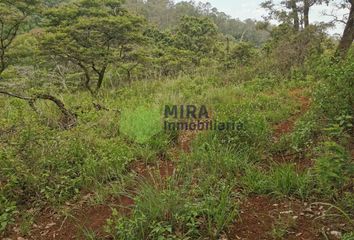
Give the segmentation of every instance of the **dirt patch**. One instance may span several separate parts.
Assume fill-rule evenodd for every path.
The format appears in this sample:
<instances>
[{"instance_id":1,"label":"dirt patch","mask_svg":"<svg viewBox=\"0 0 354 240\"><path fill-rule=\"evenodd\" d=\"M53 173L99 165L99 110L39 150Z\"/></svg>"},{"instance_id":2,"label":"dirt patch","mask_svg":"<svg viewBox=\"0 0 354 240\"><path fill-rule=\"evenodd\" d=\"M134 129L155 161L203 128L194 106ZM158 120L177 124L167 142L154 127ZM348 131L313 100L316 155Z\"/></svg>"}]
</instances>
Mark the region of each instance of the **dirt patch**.
<instances>
[{"instance_id":1,"label":"dirt patch","mask_svg":"<svg viewBox=\"0 0 354 240\"><path fill-rule=\"evenodd\" d=\"M193 140L196 136L197 135L197 131L182 131L178 138L178 143L179 147L183 152L190 153L191 151L191 144Z\"/></svg>"},{"instance_id":2,"label":"dirt patch","mask_svg":"<svg viewBox=\"0 0 354 240\"><path fill-rule=\"evenodd\" d=\"M241 204L239 217L230 229L228 235L228 239L243 239L247 240L260 239L276 239L277 234L282 235L282 239L313 240L322 239L325 233L328 239L338 239L330 234L334 231L334 229L338 230L338 225L331 223L326 224L318 219L319 215L323 214L327 210L322 206L312 206L297 200L279 200L266 196L254 196L247 199Z\"/></svg>"},{"instance_id":3,"label":"dirt patch","mask_svg":"<svg viewBox=\"0 0 354 240\"><path fill-rule=\"evenodd\" d=\"M300 153L288 154L283 154L279 153L279 154L273 156L273 161L278 164L283 164L290 163L294 164L295 168L296 171L301 172L305 171L314 165L314 161L310 157L302 156L304 155Z\"/></svg>"},{"instance_id":4,"label":"dirt patch","mask_svg":"<svg viewBox=\"0 0 354 240\"><path fill-rule=\"evenodd\" d=\"M150 181L156 178L165 179L173 175L175 168L175 164L171 161L158 161L157 163L151 164L141 161L135 161L137 162L133 162L130 168L132 172L136 173L137 177L144 180Z\"/></svg>"},{"instance_id":5,"label":"dirt patch","mask_svg":"<svg viewBox=\"0 0 354 240\"><path fill-rule=\"evenodd\" d=\"M175 162L168 160L166 160L164 156L160 156L157 162L153 163L149 163L142 161L137 161L133 162L129 168L131 171L136 173L138 177L143 178L143 180L152 180L157 177L163 180L173 175L175 168ZM174 157L173 158L177 160L179 159L180 152L191 153L191 144L193 140L197 135L197 131L182 131L178 138L177 145L171 151Z\"/></svg>"},{"instance_id":6,"label":"dirt patch","mask_svg":"<svg viewBox=\"0 0 354 240\"><path fill-rule=\"evenodd\" d=\"M106 237L103 227L106 223L106 220L111 217L112 211L110 207L105 205L100 205L92 206L86 205L79 208L71 210L71 216L63 217L59 217L56 213L50 212L44 212L37 218L29 235L30 236L25 236L25 239L42 240L58 240L81 239L85 239L83 232L86 231L93 232L97 236L102 238Z\"/></svg>"},{"instance_id":7,"label":"dirt patch","mask_svg":"<svg viewBox=\"0 0 354 240\"><path fill-rule=\"evenodd\" d=\"M86 239L84 232L92 233L100 239L110 239L108 235L105 233L104 228L108 219L112 216L112 209L116 209L121 215L129 215L131 211L131 208L134 204L134 200L127 196L122 196L118 198L111 198L107 200L107 204L97 205L91 205L86 201L90 196L92 194L88 194L83 197L83 200L76 204L68 206L69 210L69 213L66 217L48 209L43 210L39 215L35 217L35 221L28 235L29 236L23 236L19 233L18 226L15 226L12 233L9 237L9 239L45 240L69 240L71 239L82 240Z\"/></svg>"},{"instance_id":8,"label":"dirt patch","mask_svg":"<svg viewBox=\"0 0 354 240\"><path fill-rule=\"evenodd\" d=\"M289 92L289 96L295 99L300 105L300 109L287 119L274 126L274 134L273 134L275 141L279 141L280 138L285 135L291 133L294 129L297 120L303 115L307 112L310 107L311 101L309 97L303 96L303 89L299 88L298 89L294 89ZM310 156L305 156L301 153L290 153L287 152L283 153L278 153L273 156L273 161L280 164L287 163L294 163L296 170L301 171L305 170L313 166L313 162Z\"/></svg>"},{"instance_id":9,"label":"dirt patch","mask_svg":"<svg viewBox=\"0 0 354 240\"><path fill-rule=\"evenodd\" d=\"M300 103L300 108L299 112L294 113L291 117L280 123L274 126L274 135L275 139L279 139L285 134L287 134L293 131L296 122L299 118L301 116L308 111L311 102L309 97L303 96L303 89L294 89L289 92L290 96Z\"/></svg>"},{"instance_id":10,"label":"dirt patch","mask_svg":"<svg viewBox=\"0 0 354 240\"><path fill-rule=\"evenodd\" d=\"M89 232L94 234L101 239L110 239L104 231L104 227L107 221L112 215L112 207L118 211L121 215L129 215L135 203L133 198L139 186L131 186L131 189L127 189L133 196L125 195L118 197L107 198L107 204L93 206L89 205L86 200L90 198L91 193L87 193L80 202L70 206L70 216L64 217L52 211L45 211L35 218L35 223L32 228L29 235L24 237L24 239L39 240L56 240L85 239L84 232ZM175 168L175 163L160 156L155 163L147 163L143 161L135 161L127 168L136 174L136 179L140 181L149 182L153 184L158 184L158 182L163 182L174 174ZM181 134L178 140L178 144L175 148L175 159L178 159L181 151L189 153L191 150L190 145L197 132L192 132L186 131ZM15 233L19 231L13 231L9 239L16 239L20 238L20 234Z\"/></svg>"}]
</instances>

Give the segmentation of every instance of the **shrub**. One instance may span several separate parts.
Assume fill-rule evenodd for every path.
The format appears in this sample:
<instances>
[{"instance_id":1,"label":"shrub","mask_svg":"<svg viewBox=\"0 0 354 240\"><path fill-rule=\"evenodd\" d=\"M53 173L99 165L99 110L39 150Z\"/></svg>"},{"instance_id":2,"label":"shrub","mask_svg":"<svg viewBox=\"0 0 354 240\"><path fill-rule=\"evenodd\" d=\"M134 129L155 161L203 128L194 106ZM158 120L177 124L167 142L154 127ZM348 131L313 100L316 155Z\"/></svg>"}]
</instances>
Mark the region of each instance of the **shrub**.
<instances>
[{"instance_id":1,"label":"shrub","mask_svg":"<svg viewBox=\"0 0 354 240\"><path fill-rule=\"evenodd\" d=\"M354 176L354 165L350 159L349 155L343 147L334 142L325 142L319 147L320 155L316 160L315 164L314 169L318 192L328 197L335 195L348 181L348 180Z\"/></svg>"}]
</instances>

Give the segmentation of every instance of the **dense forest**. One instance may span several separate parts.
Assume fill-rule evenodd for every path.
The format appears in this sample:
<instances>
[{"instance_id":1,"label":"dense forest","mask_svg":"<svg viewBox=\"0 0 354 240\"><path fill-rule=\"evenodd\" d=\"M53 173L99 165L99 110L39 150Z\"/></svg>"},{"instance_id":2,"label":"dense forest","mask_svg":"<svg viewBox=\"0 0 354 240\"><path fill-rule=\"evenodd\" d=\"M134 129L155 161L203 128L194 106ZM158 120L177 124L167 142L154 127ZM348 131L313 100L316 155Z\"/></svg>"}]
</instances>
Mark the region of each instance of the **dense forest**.
<instances>
[{"instance_id":1,"label":"dense forest","mask_svg":"<svg viewBox=\"0 0 354 240\"><path fill-rule=\"evenodd\" d=\"M242 20L229 16L208 3L193 1L153 0L0 0L0 238L8 240L43 239L193 240L198 239L232 240L283 239L333 239L354 240L354 62L354 0L307 0L259 1L266 14L261 21L253 20L255 16ZM312 19L313 8L326 4L333 9L326 23ZM340 37L331 36L328 32L342 23L344 30ZM241 1L230 1L231 6ZM334 15L344 11L344 16Z\"/></svg>"}]
</instances>

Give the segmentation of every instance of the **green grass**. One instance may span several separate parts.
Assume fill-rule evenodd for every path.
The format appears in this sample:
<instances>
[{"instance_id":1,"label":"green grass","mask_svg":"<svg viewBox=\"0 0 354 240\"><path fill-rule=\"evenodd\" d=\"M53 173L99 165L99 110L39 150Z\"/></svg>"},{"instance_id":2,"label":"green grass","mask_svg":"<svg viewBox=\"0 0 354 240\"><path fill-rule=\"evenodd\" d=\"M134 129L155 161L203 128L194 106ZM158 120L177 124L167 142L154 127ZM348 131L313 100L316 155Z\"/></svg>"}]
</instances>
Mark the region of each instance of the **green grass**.
<instances>
[{"instance_id":1,"label":"green grass","mask_svg":"<svg viewBox=\"0 0 354 240\"><path fill-rule=\"evenodd\" d=\"M38 116L22 101L6 98L0 98L0 131L4 132L0 142L0 208L3 213L0 217L0 230L4 231L14 222L20 209L49 207L60 209L66 202L78 202L84 193L91 192L91 204L109 204L108 199L125 194L129 188L136 187L131 216L123 216L116 210L106 226L108 233L115 239L218 239L238 217L240 199L253 194L267 194L277 197L291 197L307 200L325 196L329 201L340 194L339 189L344 189L353 173L349 171L350 161L345 148L335 141L346 138L351 119L343 118L331 121L330 129L318 114L329 102L319 100L320 92L312 93L313 79L308 80L283 82L272 78L257 78L251 81L239 83L235 80L227 83L217 74L206 77L202 75L193 77L183 76L173 79L135 83L117 90L105 90L94 100L86 93L80 92L76 94L64 93L58 95L78 116L78 125L71 130L61 131L55 124L58 114L57 109L43 103L38 105L45 114ZM184 133L156 131L159 126L150 110L152 105L159 114L165 104L206 104L212 111L212 119L222 121L232 120L240 123L238 131L223 131L198 133L191 143L191 153L184 153L178 146L178 136ZM137 161L152 165L171 159L175 162L175 174L166 180L156 178L152 183L136 179L129 166ZM273 126L287 120L300 110L301 104L288 93L295 88L302 88L307 95L315 94L314 107L294 120L295 129L278 140L273 139ZM316 157L314 167L299 172L291 162L283 164L269 164L271 157L282 152L305 152ZM271 233L277 239L285 235L287 226L280 222ZM342 202L336 202L349 212L352 198L347 192ZM34 220L22 215L22 232L29 233L28 224ZM92 106L92 101L98 102L112 111L97 111ZM82 230L87 239L95 239L93 232L87 228ZM143 115L135 110L142 106L149 106ZM139 119L137 123L138 129L130 128L135 118ZM328 116L337 115L332 105Z\"/></svg>"}]
</instances>

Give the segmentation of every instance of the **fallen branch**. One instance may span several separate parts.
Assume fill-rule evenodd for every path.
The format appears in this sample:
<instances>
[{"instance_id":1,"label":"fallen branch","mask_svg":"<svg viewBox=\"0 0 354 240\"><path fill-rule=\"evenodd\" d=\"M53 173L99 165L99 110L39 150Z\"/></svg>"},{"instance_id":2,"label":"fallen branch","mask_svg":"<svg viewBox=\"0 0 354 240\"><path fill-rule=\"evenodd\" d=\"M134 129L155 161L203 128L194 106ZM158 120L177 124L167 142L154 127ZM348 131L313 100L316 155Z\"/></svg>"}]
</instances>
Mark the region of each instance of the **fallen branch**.
<instances>
[{"instance_id":1,"label":"fallen branch","mask_svg":"<svg viewBox=\"0 0 354 240\"><path fill-rule=\"evenodd\" d=\"M58 107L62 114L62 118L60 119L59 124L62 128L67 129L69 129L75 126L77 122L77 118L75 114L66 108L63 102L57 98L51 95L47 94L36 94L30 97L26 96L23 96L16 94L3 90L0 89L0 94L2 94L11 97L17 98L26 101L33 110L38 114L40 114L39 113L35 105L35 102L39 100L47 100L52 102Z\"/></svg>"}]
</instances>

